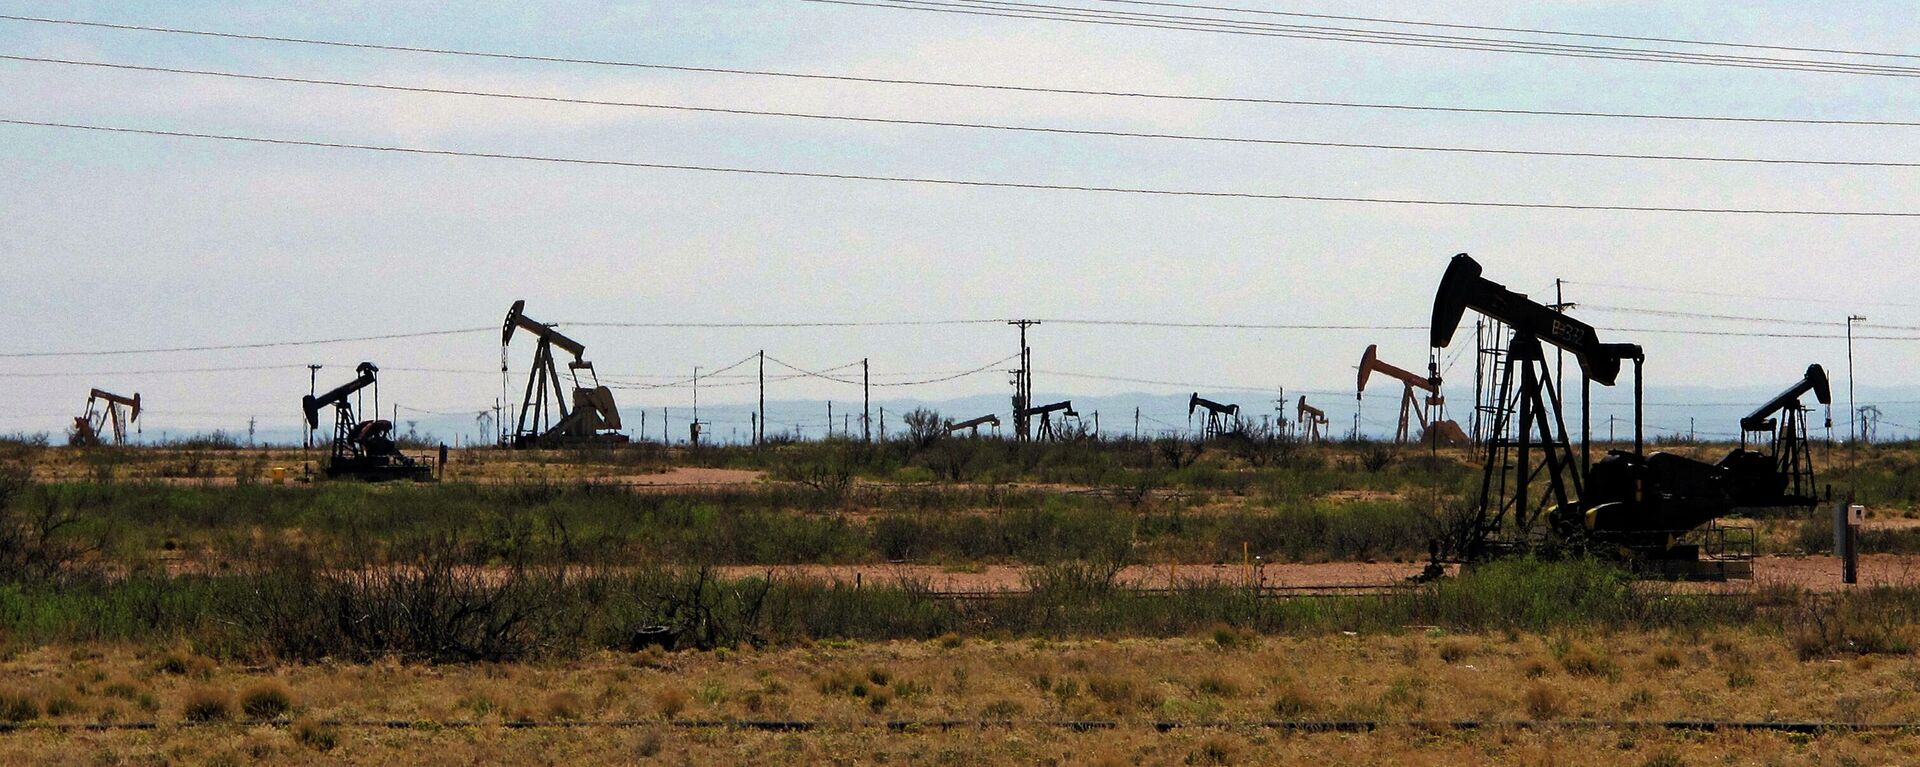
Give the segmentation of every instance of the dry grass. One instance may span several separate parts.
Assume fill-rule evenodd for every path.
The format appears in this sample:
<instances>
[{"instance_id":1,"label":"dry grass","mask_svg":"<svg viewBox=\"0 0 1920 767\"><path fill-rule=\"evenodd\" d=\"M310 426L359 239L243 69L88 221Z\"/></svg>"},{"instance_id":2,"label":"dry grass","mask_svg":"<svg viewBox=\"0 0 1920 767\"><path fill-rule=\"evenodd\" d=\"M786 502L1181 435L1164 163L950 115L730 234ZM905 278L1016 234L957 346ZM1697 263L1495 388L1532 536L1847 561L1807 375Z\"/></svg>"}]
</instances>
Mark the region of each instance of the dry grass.
<instances>
[{"instance_id":1,"label":"dry grass","mask_svg":"<svg viewBox=\"0 0 1920 767\"><path fill-rule=\"evenodd\" d=\"M202 687L189 691L184 695L182 705L182 718L190 722L215 722L230 719L233 713L231 697L225 690L215 687Z\"/></svg>"},{"instance_id":2,"label":"dry grass","mask_svg":"<svg viewBox=\"0 0 1920 767\"><path fill-rule=\"evenodd\" d=\"M243 689L239 696L240 710L248 718L259 720L279 719L291 711L293 704L292 692L285 682L277 679L266 679L254 683Z\"/></svg>"},{"instance_id":3,"label":"dry grass","mask_svg":"<svg viewBox=\"0 0 1920 767\"><path fill-rule=\"evenodd\" d=\"M1872 662L1800 660L1787 638L1724 630L1708 636L1638 633L1568 637L1383 635L1322 638L1260 637L1256 644L1224 653L1212 635L1174 640L969 641L955 648L938 641L704 653L607 653L564 664L429 666L393 663L281 666L267 672L211 664L202 676L169 673L129 647L39 648L0 661L0 679L22 680L0 695L0 710L37 721L160 721L159 734L107 732L66 743L21 733L0 737L0 764L96 760L109 747L126 762L143 748L174 755L167 761L263 763L306 755L347 763L410 762L408 751L428 748L439 762L541 763L567 753L583 764L623 763L650 753L670 761L803 763L877 758L954 763L1270 763L1285 753L1319 762L1376 759L1441 764L1450 760L1493 761L1639 764L1663 753L1704 764L1702 742L1759 755L1786 742L1770 736L1685 736L1643 731L1612 736L1570 730L1550 736L1500 730L1415 737L1389 732L1335 739L1251 729L1153 731L1154 720L1387 719L1646 719L1710 717L1759 720L1920 721L1920 659L1877 655ZM806 719L840 723L829 730L782 735L662 727L556 740L550 730L503 730L508 721ZM1799 753L1858 754L1864 763L1904 762L1892 754L1906 740L1832 735L1794 746ZM333 719L478 720L488 726L452 734L325 727ZM1011 727L887 736L885 720L1013 720ZM291 716L294 690L299 690L299 720L281 729L233 725L170 730L165 723ZM1095 738L1031 724L1062 719L1114 719L1120 728ZM46 713L48 699L67 697L58 716ZM1572 744L1603 746L1583 756ZM1641 744L1618 754L1621 739ZM1308 741L1334 750L1318 756ZM735 752L748 742L764 751ZM553 755L528 744L553 744Z\"/></svg>"}]
</instances>

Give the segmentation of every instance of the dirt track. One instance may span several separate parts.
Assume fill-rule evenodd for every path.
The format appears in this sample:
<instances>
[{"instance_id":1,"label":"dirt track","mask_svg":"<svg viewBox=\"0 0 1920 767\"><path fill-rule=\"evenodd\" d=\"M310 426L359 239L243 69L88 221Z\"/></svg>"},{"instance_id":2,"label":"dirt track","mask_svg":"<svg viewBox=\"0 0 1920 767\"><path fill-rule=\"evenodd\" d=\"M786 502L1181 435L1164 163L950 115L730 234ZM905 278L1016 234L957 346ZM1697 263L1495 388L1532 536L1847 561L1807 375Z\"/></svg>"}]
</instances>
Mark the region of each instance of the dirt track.
<instances>
[{"instance_id":1,"label":"dirt track","mask_svg":"<svg viewBox=\"0 0 1920 767\"><path fill-rule=\"evenodd\" d=\"M1266 564L1253 573L1241 565L1132 566L1122 571L1118 579L1122 585L1143 588L1164 588L1170 583L1243 585L1256 582L1266 587L1307 591L1322 589L1333 591L1364 587L1387 587L1407 584L1407 579L1421 571L1424 563L1393 563L1336 562L1307 564ZM730 578L770 573L783 577L800 577L847 583L887 584L907 580L922 582L935 591L969 593L1025 590L1029 566L999 565L957 568L934 565L886 564L878 565L815 565L737 566L720 568ZM1831 556L1763 556L1754 561L1754 580L1709 585L1708 591L1737 591L1759 586L1789 584L1817 592L1841 590L1839 562ZM1920 555L1867 555L1860 562L1858 587L1920 584Z\"/></svg>"}]
</instances>

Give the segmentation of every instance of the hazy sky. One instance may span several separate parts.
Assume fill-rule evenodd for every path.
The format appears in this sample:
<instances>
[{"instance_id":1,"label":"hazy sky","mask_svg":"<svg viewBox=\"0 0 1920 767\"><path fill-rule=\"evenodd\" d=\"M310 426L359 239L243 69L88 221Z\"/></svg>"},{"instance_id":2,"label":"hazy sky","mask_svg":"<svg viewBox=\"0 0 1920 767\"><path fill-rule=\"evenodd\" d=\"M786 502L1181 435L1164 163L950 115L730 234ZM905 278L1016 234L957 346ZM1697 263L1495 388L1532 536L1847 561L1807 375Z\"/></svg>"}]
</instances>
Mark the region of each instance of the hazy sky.
<instances>
[{"instance_id":1,"label":"hazy sky","mask_svg":"<svg viewBox=\"0 0 1920 767\"><path fill-rule=\"evenodd\" d=\"M83 351L294 340L481 327L435 338L272 349L87 357L0 357L0 431L59 431L93 386L145 395L151 429L294 424L310 361L324 363L322 387L347 379L361 358L383 365L383 395L426 410L477 411L500 394L498 322L513 299L546 322L784 322L1028 317L1210 322L1423 325L1448 256L1471 251L1496 281L1547 298L1553 280L1811 298L1838 303L1783 302L1569 285L1598 327L1836 334L1840 329L1616 313L1622 307L1837 321L1854 311L1872 318L1859 332L1917 339L1858 343L1861 383L1920 384L1920 328L1920 307L1919 220L1474 209L954 188L561 165L238 144L0 125L0 305L9 325L0 353ZM1 13L237 32L685 65L1139 91L1506 108L1920 120L1915 79L1571 59L996 19L777 0L494 3L0 2ZM1028 134L504 101L0 61L0 117L475 151L842 173L1319 195L1642 205L1920 211L1920 170L1439 154ZM1326 141L1915 162L1920 128L1743 124L1453 114L1044 95L810 81L364 51L0 21L0 53L583 98L874 116ZM1052 325L1031 331L1040 390L1092 394L1195 389L1068 377L1063 372L1221 386L1347 391L1366 343L1403 367L1425 366L1426 331L1169 330ZM1912 3L1402 3L1243 0L1244 7L1920 54ZM634 383L718 368L759 350L802 367L827 368L870 356L878 382L982 367L1017 350L1012 328L978 326L757 330L568 328L603 372ZM1786 385L1811 361L1845 367L1841 341L1611 332L1648 348L1648 379L1658 385ZM930 399L1006 392L1005 374L993 372L887 394ZM853 396L841 383L780 381L779 399ZM691 393L676 387L621 392L622 404L682 406ZM702 389L702 402L745 401L751 387ZM252 371L172 372L238 366L286 366ZM516 373L531 350L512 348Z\"/></svg>"}]
</instances>

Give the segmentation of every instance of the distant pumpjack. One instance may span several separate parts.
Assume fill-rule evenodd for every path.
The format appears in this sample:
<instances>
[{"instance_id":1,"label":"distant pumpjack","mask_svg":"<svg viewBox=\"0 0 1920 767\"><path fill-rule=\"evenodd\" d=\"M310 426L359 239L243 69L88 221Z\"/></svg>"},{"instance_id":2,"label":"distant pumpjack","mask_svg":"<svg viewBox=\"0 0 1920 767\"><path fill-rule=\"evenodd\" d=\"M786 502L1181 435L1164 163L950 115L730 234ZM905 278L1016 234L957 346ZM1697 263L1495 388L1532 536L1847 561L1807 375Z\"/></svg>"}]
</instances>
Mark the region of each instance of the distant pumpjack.
<instances>
[{"instance_id":1,"label":"distant pumpjack","mask_svg":"<svg viewBox=\"0 0 1920 767\"><path fill-rule=\"evenodd\" d=\"M141 411L141 399L138 393L130 397L114 394L96 388L91 390L84 413L74 418L73 432L69 439L69 443L76 446L93 446L102 445L102 432L111 430L111 444L118 446L126 444L125 431L128 423L136 423Z\"/></svg>"},{"instance_id":2,"label":"distant pumpjack","mask_svg":"<svg viewBox=\"0 0 1920 767\"><path fill-rule=\"evenodd\" d=\"M945 433L951 435L961 430L969 430L969 437L977 437L979 427L983 425L990 425L997 428L1002 424L995 414L990 414L959 422L948 420L945 424Z\"/></svg>"},{"instance_id":3,"label":"distant pumpjack","mask_svg":"<svg viewBox=\"0 0 1920 767\"><path fill-rule=\"evenodd\" d=\"M1803 406L1801 398L1810 393L1829 410L1824 424L1831 429L1831 392L1828 376L1821 365L1809 365L1801 380L1741 419L1741 447L1722 459L1719 466L1726 471L1734 502L1742 506L1813 506L1820 501L1815 482L1811 442L1808 438L1806 421L1810 408ZM1764 452L1749 449L1749 440L1755 434L1769 443Z\"/></svg>"},{"instance_id":4,"label":"distant pumpjack","mask_svg":"<svg viewBox=\"0 0 1920 767\"><path fill-rule=\"evenodd\" d=\"M1197 409L1205 409L1206 413L1202 434L1204 439L1213 439L1240 431L1238 417L1240 409L1239 404L1224 404L1208 399L1199 397L1196 391L1190 398L1189 407L1189 418L1193 415Z\"/></svg>"},{"instance_id":5,"label":"distant pumpjack","mask_svg":"<svg viewBox=\"0 0 1920 767\"><path fill-rule=\"evenodd\" d=\"M357 421L349 396L369 387L374 387L377 407L377 366L370 362L362 362L357 366L355 379L321 395L308 395L303 398L303 411L310 430L320 428L319 410L332 406L335 411L335 426L329 458L322 471L326 477L379 481L404 479L431 481L433 468L430 462L404 455L390 436L394 426L391 421L380 419Z\"/></svg>"},{"instance_id":6,"label":"distant pumpjack","mask_svg":"<svg viewBox=\"0 0 1920 767\"><path fill-rule=\"evenodd\" d=\"M1302 440L1306 442L1317 442L1324 439L1324 429L1328 422L1325 412L1320 409L1309 405L1304 395L1299 398L1297 407L1296 420L1301 430Z\"/></svg>"},{"instance_id":7,"label":"distant pumpjack","mask_svg":"<svg viewBox=\"0 0 1920 767\"><path fill-rule=\"evenodd\" d=\"M1443 414L1445 400L1433 380L1379 360L1377 345L1369 345L1363 354L1358 370L1356 401L1360 400L1372 374L1377 373L1393 378L1403 383L1403 396L1401 400L1395 442L1405 444L1412 438L1412 424L1416 419L1421 429L1420 441L1438 445L1453 445L1464 444L1468 441L1464 432L1456 422L1449 420L1430 420ZM1415 395L1416 390L1427 392L1424 398Z\"/></svg>"},{"instance_id":8,"label":"distant pumpjack","mask_svg":"<svg viewBox=\"0 0 1920 767\"><path fill-rule=\"evenodd\" d=\"M547 325L533 320L524 313L524 300L513 302L502 326L502 373L506 371L507 348L517 329L532 333L537 340L532 366L514 430L506 442L513 448L554 447L625 444L629 439L617 431L623 426L612 391L599 383L592 363L583 359L584 346ZM562 378L558 373L552 350L556 346L574 358L567 364L571 381L571 412ZM580 374L584 369L591 379L591 386L581 385Z\"/></svg>"},{"instance_id":9,"label":"distant pumpjack","mask_svg":"<svg viewBox=\"0 0 1920 767\"><path fill-rule=\"evenodd\" d=\"M1078 413L1072 409L1071 401L1063 401L1016 411L1016 416L1027 419L1030 424L1035 416L1039 417L1038 426L1034 434L1034 440L1057 441L1064 437L1056 428L1052 414L1059 413L1062 417L1063 424L1068 419L1078 419Z\"/></svg>"}]
</instances>

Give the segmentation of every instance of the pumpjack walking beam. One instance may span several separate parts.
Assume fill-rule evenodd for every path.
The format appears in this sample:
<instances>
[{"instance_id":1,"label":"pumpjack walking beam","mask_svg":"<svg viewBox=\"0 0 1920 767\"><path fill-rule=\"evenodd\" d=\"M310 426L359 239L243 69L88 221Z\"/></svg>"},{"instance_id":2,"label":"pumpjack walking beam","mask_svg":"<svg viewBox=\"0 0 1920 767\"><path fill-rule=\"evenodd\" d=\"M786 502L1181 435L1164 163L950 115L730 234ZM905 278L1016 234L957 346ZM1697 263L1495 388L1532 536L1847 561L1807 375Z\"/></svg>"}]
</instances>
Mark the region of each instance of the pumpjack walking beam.
<instances>
[{"instance_id":1,"label":"pumpjack walking beam","mask_svg":"<svg viewBox=\"0 0 1920 767\"><path fill-rule=\"evenodd\" d=\"M945 432L950 435L962 430L969 430L969 436L978 436L978 430L983 425L990 425L996 429L1002 424L994 413L959 422L955 422L950 420L945 423Z\"/></svg>"},{"instance_id":2,"label":"pumpjack walking beam","mask_svg":"<svg viewBox=\"0 0 1920 767\"><path fill-rule=\"evenodd\" d=\"M618 433L622 423L611 390L599 382L592 363L584 359L584 345L525 314L523 299L512 304L502 327L502 370L505 375L507 350L517 330L531 333L536 339L534 356L518 418L509 442L511 447L533 447L626 442L625 436ZM556 347L573 358L567 364L571 395L558 370L552 350ZM580 372L586 370L592 385L582 385Z\"/></svg>"}]
</instances>

